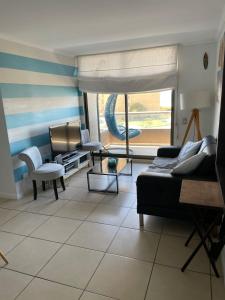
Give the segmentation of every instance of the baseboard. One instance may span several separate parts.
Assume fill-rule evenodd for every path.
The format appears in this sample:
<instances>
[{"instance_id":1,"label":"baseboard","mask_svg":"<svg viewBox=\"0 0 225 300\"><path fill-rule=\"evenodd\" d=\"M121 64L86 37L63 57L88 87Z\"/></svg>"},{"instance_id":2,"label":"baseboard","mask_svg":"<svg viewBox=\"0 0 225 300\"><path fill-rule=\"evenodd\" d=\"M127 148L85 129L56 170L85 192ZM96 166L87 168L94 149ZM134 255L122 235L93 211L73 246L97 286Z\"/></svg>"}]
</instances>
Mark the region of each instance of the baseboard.
<instances>
[{"instance_id":1,"label":"baseboard","mask_svg":"<svg viewBox=\"0 0 225 300\"><path fill-rule=\"evenodd\" d=\"M7 199L17 199L17 195L13 193L4 193L0 192L0 198Z\"/></svg>"}]
</instances>

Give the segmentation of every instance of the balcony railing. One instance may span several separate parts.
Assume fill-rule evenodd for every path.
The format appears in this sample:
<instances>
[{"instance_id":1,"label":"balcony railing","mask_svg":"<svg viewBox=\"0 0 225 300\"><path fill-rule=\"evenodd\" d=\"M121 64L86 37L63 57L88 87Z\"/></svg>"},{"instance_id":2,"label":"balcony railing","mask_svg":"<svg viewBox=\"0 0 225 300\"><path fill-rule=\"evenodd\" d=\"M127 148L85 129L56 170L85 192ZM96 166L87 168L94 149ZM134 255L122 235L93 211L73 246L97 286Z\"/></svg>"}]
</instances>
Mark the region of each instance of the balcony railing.
<instances>
[{"instance_id":1,"label":"balcony railing","mask_svg":"<svg viewBox=\"0 0 225 300\"><path fill-rule=\"evenodd\" d=\"M141 130L141 134L138 136L129 140L129 144L135 146L153 146L169 145L171 141L171 111L152 111L148 112L129 112L129 128L137 128ZM125 143L125 142L118 139L111 134L108 130L107 126L105 122L104 116L100 116L100 122L101 140L104 145L121 145ZM115 114L117 121L118 125L125 125L125 116L123 112L118 112Z\"/></svg>"}]
</instances>

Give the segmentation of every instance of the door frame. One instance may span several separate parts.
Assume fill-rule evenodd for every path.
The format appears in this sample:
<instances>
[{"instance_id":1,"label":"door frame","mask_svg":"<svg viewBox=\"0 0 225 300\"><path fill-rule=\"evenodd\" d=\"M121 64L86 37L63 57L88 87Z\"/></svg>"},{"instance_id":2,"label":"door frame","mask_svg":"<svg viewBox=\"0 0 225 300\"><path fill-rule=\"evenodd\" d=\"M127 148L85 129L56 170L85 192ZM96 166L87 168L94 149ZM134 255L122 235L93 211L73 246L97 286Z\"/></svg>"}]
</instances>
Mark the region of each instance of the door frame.
<instances>
[{"instance_id":1,"label":"door frame","mask_svg":"<svg viewBox=\"0 0 225 300\"><path fill-rule=\"evenodd\" d=\"M128 94L123 94L125 102L125 118L126 138L126 154L113 154L114 156L121 157L131 158L144 159L149 159L154 158L154 156L148 155L140 155L130 154L129 151L129 121L128 100ZM174 131L175 121L175 96L176 92L175 89L170 89L172 90L171 99L171 119L170 140L170 145L174 145L174 137L175 129ZM83 93L84 95L84 102L85 118L86 128L90 130L89 116L88 111L88 97L87 93ZM97 122L98 126L98 136L100 143L101 141L100 127L99 112L99 97L97 93L96 103L97 107L97 114L98 118ZM103 156L107 156L102 154L101 154ZM98 154L95 155L98 156Z\"/></svg>"}]
</instances>

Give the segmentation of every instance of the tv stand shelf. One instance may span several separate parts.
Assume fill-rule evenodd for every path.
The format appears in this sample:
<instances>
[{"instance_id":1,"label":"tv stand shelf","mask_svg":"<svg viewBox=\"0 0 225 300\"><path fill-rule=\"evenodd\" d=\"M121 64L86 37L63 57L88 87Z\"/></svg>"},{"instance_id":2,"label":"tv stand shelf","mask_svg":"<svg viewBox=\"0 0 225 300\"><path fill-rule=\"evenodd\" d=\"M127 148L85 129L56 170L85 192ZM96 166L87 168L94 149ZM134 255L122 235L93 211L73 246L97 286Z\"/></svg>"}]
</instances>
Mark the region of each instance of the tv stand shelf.
<instances>
[{"instance_id":1,"label":"tv stand shelf","mask_svg":"<svg viewBox=\"0 0 225 300\"><path fill-rule=\"evenodd\" d=\"M78 150L80 151L75 151L71 153L67 153L62 155L61 158L61 163L65 168L65 172L64 179L66 179L88 165L90 160L90 152L88 151Z\"/></svg>"}]
</instances>

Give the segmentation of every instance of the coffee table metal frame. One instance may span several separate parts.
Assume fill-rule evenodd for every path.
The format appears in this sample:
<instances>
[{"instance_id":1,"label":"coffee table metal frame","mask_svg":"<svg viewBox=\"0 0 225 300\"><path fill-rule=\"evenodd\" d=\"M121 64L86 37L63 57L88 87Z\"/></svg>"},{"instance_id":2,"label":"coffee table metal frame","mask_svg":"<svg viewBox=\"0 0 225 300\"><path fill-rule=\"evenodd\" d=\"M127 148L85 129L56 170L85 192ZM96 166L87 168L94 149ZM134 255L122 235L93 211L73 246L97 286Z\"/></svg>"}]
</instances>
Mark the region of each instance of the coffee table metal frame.
<instances>
[{"instance_id":1,"label":"coffee table metal frame","mask_svg":"<svg viewBox=\"0 0 225 300\"><path fill-rule=\"evenodd\" d=\"M132 176L133 166L132 159L119 158L118 161L122 160L126 160L127 162L122 169L117 172L117 170L114 172L109 169L108 168L108 172L106 171L96 170L96 166L93 166L87 173L87 179L88 189L89 191L98 192L110 193L114 193L118 194L119 192L119 185L118 178L120 175L127 176ZM105 189L99 189L91 188L90 184L90 180L89 176L91 175L108 176L110 176L115 177L112 180ZM123 173L122 171L127 164L130 164L130 173ZM112 185L113 185L116 180L116 190L109 190ZM108 158L107 158L99 160L100 166L106 160L108 160Z\"/></svg>"}]
</instances>

